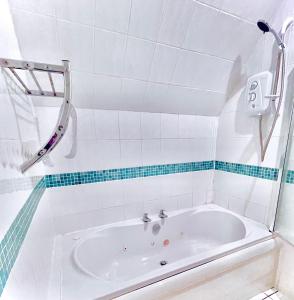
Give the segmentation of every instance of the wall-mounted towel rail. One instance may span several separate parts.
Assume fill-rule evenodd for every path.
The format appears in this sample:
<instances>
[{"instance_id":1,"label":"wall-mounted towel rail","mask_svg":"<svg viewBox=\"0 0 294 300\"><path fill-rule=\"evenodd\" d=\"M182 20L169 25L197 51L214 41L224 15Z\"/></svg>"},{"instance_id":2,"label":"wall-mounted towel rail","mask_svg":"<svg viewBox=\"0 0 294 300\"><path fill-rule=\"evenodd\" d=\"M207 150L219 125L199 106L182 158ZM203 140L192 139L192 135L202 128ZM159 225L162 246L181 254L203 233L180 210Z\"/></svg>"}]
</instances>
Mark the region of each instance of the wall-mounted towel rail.
<instances>
[{"instance_id":1,"label":"wall-mounted towel rail","mask_svg":"<svg viewBox=\"0 0 294 300\"><path fill-rule=\"evenodd\" d=\"M55 97L63 98L63 102L61 106L57 123L53 132L47 142L29 160L23 163L20 167L22 174L36 163L42 160L42 158L51 152L60 141L64 135L68 126L69 118L72 107L71 100L71 87L70 64L68 60L63 60L63 65L57 65L24 61L0 58L0 67L9 69L13 75L20 88L26 94L30 96ZM38 80L38 76L36 76L35 71L48 73L48 77L51 89L50 91L44 90ZM56 91L53 78L52 73L63 75L64 83L63 93ZM24 79L20 76L17 70L26 70L38 89L31 89Z\"/></svg>"}]
</instances>

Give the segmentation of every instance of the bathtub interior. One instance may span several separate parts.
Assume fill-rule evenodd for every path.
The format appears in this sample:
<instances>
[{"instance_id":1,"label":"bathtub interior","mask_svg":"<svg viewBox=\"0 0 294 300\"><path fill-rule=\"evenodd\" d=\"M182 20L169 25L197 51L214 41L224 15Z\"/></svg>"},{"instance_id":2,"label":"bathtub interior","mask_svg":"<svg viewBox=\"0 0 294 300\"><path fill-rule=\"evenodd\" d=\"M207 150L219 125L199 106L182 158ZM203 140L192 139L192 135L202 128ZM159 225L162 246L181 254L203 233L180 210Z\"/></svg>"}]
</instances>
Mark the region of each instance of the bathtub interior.
<instances>
[{"instance_id":1,"label":"bathtub interior","mask_svg":"<svg viewBox=\"0 0 294 300\"><path fill-rule=\"evenodd\" d=\"M75 262L80 269L86 273L98 278L102 278L108 280L118 280L122 281L142 275L153 270L161 267L160 263L173 263L181 259L192 256L227 243L233 242L244 238L246 234L246 230L244 225L241 220L227 212L221 211L201 211L199 212L190 210L189 212L178 213L171 216L166 219L158 219L148 223L139 222L135 219L133 225L122 225L107 229L103 229L94 233L89 237L83 238L76 247L73 254ZM221 233L216 229L221 227Z\"/></svg>"},{"instance_id":2,"label":"bathtub interior","mask_svg":"<svg viewBox=\"0 0 294 300\"><path fill-rule=\"evenodd\" d=\"M196 208L177 211L170 213L168 219L162 220L154 216L154 220L146 225L139 219L134 219L71 233L59 237L56 247L60 255L54 259L59 260L56 264L55 275L62 278L61 286L55 288L60 289L64 300L81 299L85 292L91 297L109 297L109 295L132 290L181 272L211 258L251 242L271 235L266 226L237 215L215 205L210 204ZM162 226L156 234L152 229L158 225ZM76 286L75 294L72 291L71 286ZM220 230L223 233L217 234ZM167 264L162 264L163 260Z\"/></svg>"}]
</instances>

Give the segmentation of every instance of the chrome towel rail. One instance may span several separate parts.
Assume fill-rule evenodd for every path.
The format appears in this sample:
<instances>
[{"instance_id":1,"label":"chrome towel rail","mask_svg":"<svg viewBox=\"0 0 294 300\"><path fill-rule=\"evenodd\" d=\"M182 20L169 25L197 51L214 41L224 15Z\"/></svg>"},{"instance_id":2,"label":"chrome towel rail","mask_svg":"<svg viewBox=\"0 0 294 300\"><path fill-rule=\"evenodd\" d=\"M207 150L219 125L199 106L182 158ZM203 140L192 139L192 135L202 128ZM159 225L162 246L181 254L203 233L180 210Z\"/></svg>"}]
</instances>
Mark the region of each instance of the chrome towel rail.
<instances>
[{"instance_id":1,"label":"chrome towel rail","mask_svg":"<svg viewBox=\"0 0 294 300\"><path fill-rule=\"evenodd\" d=\"M65 133L68 126L69 118L72 109L71 98L71 82L70 65L69 61L63 59L63 65L57 65L25 61L1 58L0 59L0 67L9 69L18 83L19 88L27 95L31 96L54 97L64 98L60 109L57 123L53 132L47 142L27 161L23 163L20 167L21 172L24 173L35 164L40 161L54 149L61 140ZM43 72L47 72L51 88L51 91L43 90L34 71ZM21 78L17 72L17 70L21 70L28 71L36 86L38 90L30 89L27 83ZM63 75L64 83L63 92L57 92L55 88L52 73Z\"/></svg>"}]
</instances>

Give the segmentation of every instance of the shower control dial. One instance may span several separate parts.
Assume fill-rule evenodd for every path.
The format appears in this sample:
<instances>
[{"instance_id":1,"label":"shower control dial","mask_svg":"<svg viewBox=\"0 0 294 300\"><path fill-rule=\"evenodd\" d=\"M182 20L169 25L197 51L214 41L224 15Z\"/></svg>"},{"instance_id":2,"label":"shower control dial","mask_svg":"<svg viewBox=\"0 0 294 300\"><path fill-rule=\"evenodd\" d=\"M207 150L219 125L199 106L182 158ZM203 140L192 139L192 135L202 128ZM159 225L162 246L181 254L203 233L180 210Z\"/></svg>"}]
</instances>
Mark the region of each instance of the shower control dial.
<instances>
[{"instance_id":1,"label":"shower control dial","mask_svg":"<svg viewBox=\"0 0 294 300\"><path fill-rule=\"evenodd\" d=\"M258 85L258 82L257 81L253 81L251 84L250 89L251 91L256 89Z\"/></svg>"},{"instance_id":2,"label":"shower control dial","mask_svg":"<svg viewBox=\"0 0 294 300\"><path fill-rule=\"evenodd\" d=\"M256 93L252 92L254 93L249 93L249 101L254 101L256 98Z\"/></svg>"}]
</instances>

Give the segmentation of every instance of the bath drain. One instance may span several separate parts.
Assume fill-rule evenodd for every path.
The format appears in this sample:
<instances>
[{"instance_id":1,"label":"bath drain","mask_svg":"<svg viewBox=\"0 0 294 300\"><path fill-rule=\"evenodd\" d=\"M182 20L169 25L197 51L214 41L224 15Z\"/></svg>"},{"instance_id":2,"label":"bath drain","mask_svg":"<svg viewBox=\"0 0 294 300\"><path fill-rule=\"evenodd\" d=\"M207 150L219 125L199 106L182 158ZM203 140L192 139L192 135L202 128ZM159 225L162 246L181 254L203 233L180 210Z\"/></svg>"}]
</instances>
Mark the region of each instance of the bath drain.
<instances>
[{"instance_id":1,"label":"bath drain","mask_svg":"<svg viewBox=\"0 0 294 300\"><path fill-rule=\"evenodd\" d=\"M166 260L162 260L161 262L160 260L160 265L163 266L167 264L168 262Z\"/></svg>"}]
</instances>

